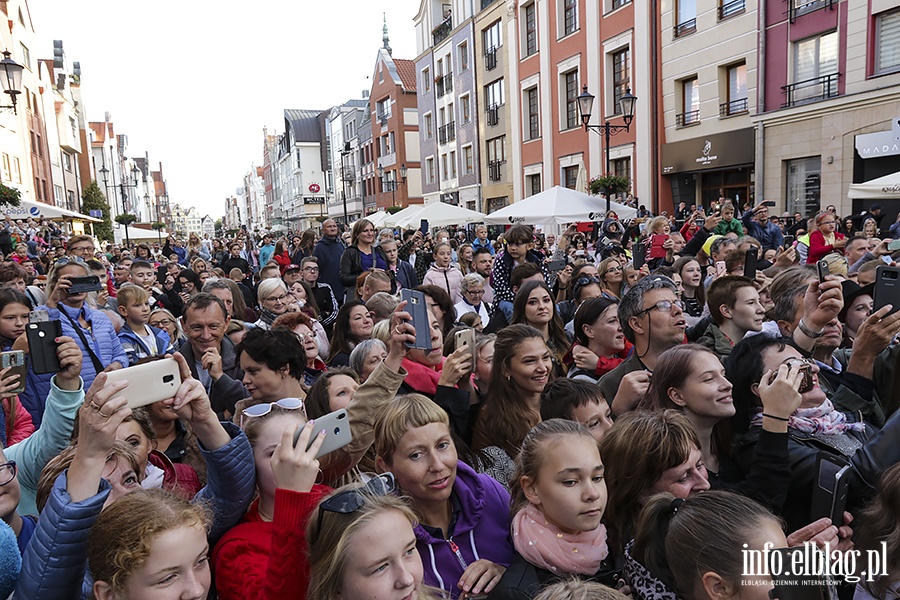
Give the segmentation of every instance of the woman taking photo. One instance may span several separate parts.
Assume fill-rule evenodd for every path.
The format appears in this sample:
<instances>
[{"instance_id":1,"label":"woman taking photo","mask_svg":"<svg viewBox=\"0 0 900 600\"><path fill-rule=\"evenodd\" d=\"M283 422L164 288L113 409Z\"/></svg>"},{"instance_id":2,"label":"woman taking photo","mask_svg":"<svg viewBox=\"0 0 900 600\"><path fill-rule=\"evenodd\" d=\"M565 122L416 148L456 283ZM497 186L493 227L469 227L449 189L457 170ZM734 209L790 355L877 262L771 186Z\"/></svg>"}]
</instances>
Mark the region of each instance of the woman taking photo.
<instances>
[{"instance_id":1,"label":"woman taking photo","mask_svg":"<svg viewBox=\"0 0 900 600\"><path fill-rule=\"evenodd\" d=\"M340 277L341 283L348 290L355 290L356 280L361 273L375 269L387 270L388 266L386 257L382 249L374 245L376 232L374 225L367 219L363 218L354 222L351 232L350 246L343 252L340 262Z\"/></svg>"},{"instance_id":2,"label":"woman taking photo","mask_svg":"<svg viewBox=\"0 0 900 600\"><path fill-rule=\"evenodd\" d=\"M446 412L422 395L408 394L396 398L379 412L374 429L378 471L392 473L399 489L421 520L415 529L419 554L427 557L424 580L427 585L440 589L449 597L456 598L463 594L479 595L489 593L496 585L513 556L513 548L509 541L509 495L499 483L486 475L479 474L459 459Z\"/></svg>"},{"instance_id":3,"label":"woman taking photo","mask_svg":"<svg viewBox=\"0 0 900 600\"><path fill-rule=\"evenodd\" d=\"M567 377L581 379L595 383L604 375L619 365L628 355L633 345L625 339L618 317L618 302L603 297L586 299L577 309L574 320L575 344L572 350L574 364Z\"/></svg>"},{"instance_id":4,"label":"woman taking photo","mask_svg":"<svg viewBox=\"0 0 900 600\"><path fill-rule=\"evenodd\" d=\"M331 342L330 354L326 362L330 366L349 366L349 357L355 345L371 337L374 323L366 306L361 300L347 302L342 305L335 320L334 330Z\"/></svg>"},{"instance_id":5,"label":"woman taking photo","mask_svg":"<svg viewBox=\"0 0 900 600\"><path fill-rule=\"evenodd\" d=\"M693 257L681 257L675 261L673 268L681 277L683 290L680 298L684 304L684 310L686 314L698 320L703 314L706 303L702 268L699 262Z\"/></svg>"},{"instance_id":6,"label":"woman taking photo","mask_svg":"<svg viewBox=\"0 0 900 600\"><path fill-rule=\"evenodd\" d=\"M475 422L472 440L473 450L483 450L492 460L492 464L484 471L508 488L510 484L515 460L523 440L530 429L540 422L540 404L541 394L552 373L553 368L552 355L539 331L526 325L516 324L502 329L497 335L494 347L493 367L490 386L484 402Z\"/></svg>"},{"instance_id":7,"label":"woman taking photo","mask_svg":"<svg viewBox=\"0 0 900 600\"><path fill-rule=\"evenodd\" d=\"M569 350L571 343L558 312L549 287L543 282L528 281L516 293L513 306L512 323L527 325L536 329L541 333L547 346L553 353L555 375L560 376L565 375L565 369L563 365L563 358Z\"/></svg>"},{"instance_id":8,"label":"woman taking photo","mask_svg":"<svg viewBox=\"0 0 900 600\"><path fill-rule=\"evenodd\" d=\"M178 275L178 282L180 291L180 295L183 301L186 302L192 297L200 293L202 286L198 273L192 270L184 269Z\"/></svg>"},{"instance_id":9,"label":"woman taking photo","mask_svg":"<svg viewBox=\"0 0 900 600\"><path fill-rule=\"evenodd\" d=\"M273 278L261 281L257 289L257 293L261 310L259 319L254 324L255 327L265 330L269 329L278 317L288 312L289 307L293 302L293 298L290 294L284 282L278 278Z\"/></svg>"},{"instance_id":10,"label":"woman taking photo","mask_svg":"<svg viewBox=\"0 0 900 600\"><path fill-rule=\"evenodd\" d=\"M837 217L830 212L822 212L815 216L816 229L809 234L809 248L807 256L806 264L815 264L827 255L834 252L843 254L843 249L847 242L847 238L843 234L836 232Z\"/></svg>"}]
</instances>

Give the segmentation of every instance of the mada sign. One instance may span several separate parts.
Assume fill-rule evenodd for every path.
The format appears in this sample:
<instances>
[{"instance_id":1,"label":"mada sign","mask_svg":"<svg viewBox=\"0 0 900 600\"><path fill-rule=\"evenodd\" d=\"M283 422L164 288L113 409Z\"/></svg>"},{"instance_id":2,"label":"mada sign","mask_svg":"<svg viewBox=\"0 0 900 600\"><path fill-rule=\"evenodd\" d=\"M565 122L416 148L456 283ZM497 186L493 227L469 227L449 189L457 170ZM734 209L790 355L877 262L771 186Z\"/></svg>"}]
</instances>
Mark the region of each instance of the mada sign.
<instances>
[{"instance_id":1,"label":"mada sign","mask_svg":"<svg viewBox=\"0 0 900 600\"><path fill-rule=\"evenodd\" d=\"M892 120L892 130L858 135L855 139L855 147L860 157L864 159L885 156L900 155L900 118Z\"/></svg>"},{"instance_id":2,"label":"mada sign","mask_svg":"<svg viewBox=\"0 0 900 600\"><path fill-rule=\"evenodd\" d=\"M753 127L740 130L701 137L683 141L664 144L662 150L661 170L664 175L677 173L725 168L753 164L755 157L755 136Z\"/></svg>"}]
</instances>

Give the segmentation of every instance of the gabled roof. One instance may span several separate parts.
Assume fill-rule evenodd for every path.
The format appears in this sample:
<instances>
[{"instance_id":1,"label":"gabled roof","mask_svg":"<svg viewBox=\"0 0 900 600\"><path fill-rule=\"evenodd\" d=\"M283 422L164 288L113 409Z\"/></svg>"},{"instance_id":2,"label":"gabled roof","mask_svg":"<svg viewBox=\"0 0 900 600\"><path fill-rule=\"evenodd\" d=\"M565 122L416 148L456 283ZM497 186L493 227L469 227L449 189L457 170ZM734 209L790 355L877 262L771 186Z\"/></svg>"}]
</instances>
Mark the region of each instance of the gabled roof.
<instances>
[{"instance_id":1,"label":"gabled roof","mask_svg":"<svg viewBox=\"0 0 900 600\"><path fill-rule=\"evenodd\" d=\"M417 81L415 65L414 61L405 59L394 59L394 62L401 80L404 91L410 91L415 92L417 88Z\"/></svg>"},{"instance_id":2,"label":"gabled roof","mask_svg":"<svg viewBox=\"0 0 900 600\"><path fill-rule=\"evenodd\" d=\"M321 110L310 110L284 109L285 127L290 127L293 134L293 140L295 143L300 142L322 142L321 129L317 119L322 112Z\"/></svg>"}]
</instances>

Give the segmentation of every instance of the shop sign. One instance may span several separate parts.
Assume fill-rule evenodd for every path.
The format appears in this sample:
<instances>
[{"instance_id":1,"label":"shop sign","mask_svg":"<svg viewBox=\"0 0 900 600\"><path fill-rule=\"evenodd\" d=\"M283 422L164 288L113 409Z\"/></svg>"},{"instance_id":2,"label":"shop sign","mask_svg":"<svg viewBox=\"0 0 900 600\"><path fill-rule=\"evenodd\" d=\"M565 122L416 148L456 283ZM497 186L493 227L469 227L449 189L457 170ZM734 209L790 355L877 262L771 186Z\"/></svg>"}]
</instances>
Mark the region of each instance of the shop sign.
<instances>
[{"instance_id":1,"label":"shop sign","mask_svg":"<svg viewBox=\"0 0 900 600\"><path fill-rule=\"evenodd\" d=\"M892 130L865 134L857 135L855 139L855 147L861 158L865 159L886 156L900 155L900 118L892 120Z\"/></svg>"},{"instance_id":2,"label":"shop sign","mask_svg":"<svg viewBox=\"0 0 900 600\"><path fill-rule=\"evenodd\" d=\"M664 144L662 148L662 173L667 174L725 168L753 164L755 160L755 133L753 127L739 130L711 135L683 141Z\"/></svg>"}]
</instances>

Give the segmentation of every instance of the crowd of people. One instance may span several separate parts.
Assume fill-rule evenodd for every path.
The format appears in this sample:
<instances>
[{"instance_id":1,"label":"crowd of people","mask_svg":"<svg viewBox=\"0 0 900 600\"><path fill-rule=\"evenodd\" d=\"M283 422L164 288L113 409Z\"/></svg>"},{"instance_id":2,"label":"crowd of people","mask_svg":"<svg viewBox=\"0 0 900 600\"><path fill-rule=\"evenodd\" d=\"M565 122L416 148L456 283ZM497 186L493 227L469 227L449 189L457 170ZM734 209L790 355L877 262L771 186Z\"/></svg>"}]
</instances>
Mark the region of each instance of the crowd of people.
<instances>
[{"instance_id":1,"label":"crowd of people","mask_svg":"<svg viewBox=\"0 0 900 600\"><path fill-rule=\"evenodd\" d=\"M814 215L769 216L769 203L737 207L724 198L708 209L686 207L624 221L610 212L602 222L543 232L524 224L421 230L378 229L364 217L345 229L329 218L316 230L278 235L241 230L226 239L170 236L163 244L99 244L89 235L66 235L51 222L7 221L0 230L0 342L5 353L25 352L26 369L0 369L0 598L193 599L561 599L720 600L733 597L790 599L768 573L746 573L746 552L811 545L842 556L882 552L878 573L839 572L819 582L831 597L886 600L900 597L900 393L898 373L900 316L890 304L873 311L877 267L894 265L900 222L882 228L880 207L854 219L839 219L832 207ZM173 356L182 379L173 397L129 409L129 382L109 373ZM41 373L30 354L28 326L40 319L59 322L56 373ZM845 467L846 507L835 516L816 501L823 463ZM351 434L349 443L320 455L335 432L316 429L316 422L341 410ZM423 322L415 321L400 291L416 290L428 305ZM97 290L84 292L82 277L96 277ZM415 343L425 327L431 347Z\"/></svg>"}]
</instances>

